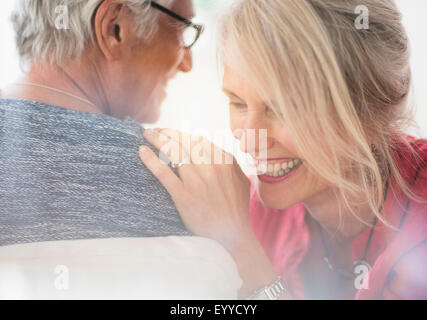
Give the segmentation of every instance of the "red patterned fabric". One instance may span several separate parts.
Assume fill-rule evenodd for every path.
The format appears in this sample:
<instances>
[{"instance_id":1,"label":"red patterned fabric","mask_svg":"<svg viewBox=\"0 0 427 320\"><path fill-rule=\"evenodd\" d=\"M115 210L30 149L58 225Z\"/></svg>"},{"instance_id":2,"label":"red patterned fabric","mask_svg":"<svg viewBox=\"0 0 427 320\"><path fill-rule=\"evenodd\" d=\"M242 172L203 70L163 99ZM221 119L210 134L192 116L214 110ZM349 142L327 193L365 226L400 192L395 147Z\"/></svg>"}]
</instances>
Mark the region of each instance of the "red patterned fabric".
<instances>
[{"instance_id":1,"label":"red patterned fabric","mask_svg":"<svg viewBox=\"0 0 427 320\"><path fill-rule=\"evenodd\" d=\"M386 221L397 228L402 224L400 231L396 231L378 221L371 242L367 256L367 260L373 268L369 273L369 289L362 289L357 292L355 299L427 299L427 205L408 199L397 186L396 181L392 177L383 212ZM276 272L286 279L294 297L298 299L304 299L304 289L298 273L298 268L307 252L310 241L309 229L305 222L305 209L302 203L285 210L274 210L266 207L261 201L254 187L252 187L251 202L251 221L254 232L274 265ZM400 143L393 153L401 173L406 181L412 185L412 190L423 199L427 199L427 140L418 140L410 138L411 146L415 148L419 157L415 158L404 144ZM360 259L366 246L370 228L368 228L352 242L354 260Z\"/></svg>"}]
</instances>

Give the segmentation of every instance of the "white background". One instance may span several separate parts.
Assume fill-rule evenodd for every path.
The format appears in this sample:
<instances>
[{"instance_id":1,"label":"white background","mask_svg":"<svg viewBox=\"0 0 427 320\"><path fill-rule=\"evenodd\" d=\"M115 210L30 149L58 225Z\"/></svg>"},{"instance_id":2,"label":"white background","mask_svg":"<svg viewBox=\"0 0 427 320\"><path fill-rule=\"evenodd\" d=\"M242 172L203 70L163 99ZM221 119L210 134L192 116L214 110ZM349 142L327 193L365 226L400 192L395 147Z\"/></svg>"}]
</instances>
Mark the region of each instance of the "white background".
<instances>
[{"instance_id":1,"label":"white background","mask_svg":"<svg viewBox=\"0 0 427 320\"><path fill-rule=\"evenodd\" d=\"M215 7L225 0L212 0L208 5L204 5L205 10L199 10L197 20L206 24L208 29L194 49L194 68L192 73L178 76L171 83L168 90L168 97L164 104L161 119L155 126L170 127L197 133L201 130L213 130L224 129L228 127L227 101L221 91L221 80L216 63L214 37L212 33L214 17L211 13L216 11ZM415 91L415 100L417 112L416 119L421 129L420 135L426 138L427 130L427 31L427 0L398 0L396 1L403 13L405 25L409 34L412 50L412 67L414 75ZM0 0L0 88L13 81L20 73L19 63L14 45L13 36L9 20L10 12L15 0ZM208 0L199 0L200 4Z\"/></svg>"}]
</instances>

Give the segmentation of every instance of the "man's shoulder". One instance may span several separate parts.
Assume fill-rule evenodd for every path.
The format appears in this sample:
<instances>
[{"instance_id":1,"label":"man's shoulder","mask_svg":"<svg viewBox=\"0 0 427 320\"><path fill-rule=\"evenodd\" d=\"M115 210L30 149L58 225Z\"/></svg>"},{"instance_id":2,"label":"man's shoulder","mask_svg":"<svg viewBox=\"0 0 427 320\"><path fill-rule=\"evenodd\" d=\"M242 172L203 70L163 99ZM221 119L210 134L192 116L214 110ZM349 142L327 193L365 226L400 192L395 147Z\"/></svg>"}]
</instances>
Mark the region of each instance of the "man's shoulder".
<instances>
[{"instance_id":1,"label":"man's shoulder","mask_svg":"<svg viewBox=\"0 0 427 320\"><path fill-rule=\"evenodd\" d=\"M0 100L0 180L7 182L0 187L0 233L3 237L0 243L14 243L15 235L24 232L19 236L26 241L46 241L54 239L68 239L145 236L160 236L188 234L168 193L157 180L141 162L138 155L139 146L145 143L142 136L142 126L130 119L121 121L107 116L88 114L28 101L10 101ZM2 230L2 224L11 228Z\"/></svg>"},{"instance_id":2,"label":"man's shoulder","mask_svg":"<svg viewBox=\"0 0 427 320\"><path fill-rule=\"evenodd\" d=\"M109 134L118 134L134 136L141 139L141 134L142 126L129 118L122 120L103 114L96 114L78 111L61 107L40 102L21 99L0 99L0 121L4 124L8 125L8 129L14 129L24 131L30 128L33 130L54 131L54 132L67 131L69 135L85 135L96 134L99 142L105 140Z\"/></svg>"}]
</instances>

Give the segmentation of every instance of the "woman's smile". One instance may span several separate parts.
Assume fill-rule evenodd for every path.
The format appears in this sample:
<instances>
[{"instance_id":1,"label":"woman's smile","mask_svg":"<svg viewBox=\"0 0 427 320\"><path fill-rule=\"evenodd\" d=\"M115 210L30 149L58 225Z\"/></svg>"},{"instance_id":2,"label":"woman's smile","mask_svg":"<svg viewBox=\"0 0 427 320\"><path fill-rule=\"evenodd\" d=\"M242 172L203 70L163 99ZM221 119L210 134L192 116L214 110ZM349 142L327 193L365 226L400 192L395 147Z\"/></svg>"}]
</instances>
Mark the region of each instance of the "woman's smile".
<instances>
[{"instance_id":1,"label":"woman's smile","mask_svg":"<svg viewBox=\"0 0 427 320\"><path fill-rule=\"evenodd\" d=\"M256 160L256 166L259 180L264 183L273 184L279 183L289 179L298 171L302 164L301 159L296 158L294 159L276 159Z\"/></svg>"}]
</instances>

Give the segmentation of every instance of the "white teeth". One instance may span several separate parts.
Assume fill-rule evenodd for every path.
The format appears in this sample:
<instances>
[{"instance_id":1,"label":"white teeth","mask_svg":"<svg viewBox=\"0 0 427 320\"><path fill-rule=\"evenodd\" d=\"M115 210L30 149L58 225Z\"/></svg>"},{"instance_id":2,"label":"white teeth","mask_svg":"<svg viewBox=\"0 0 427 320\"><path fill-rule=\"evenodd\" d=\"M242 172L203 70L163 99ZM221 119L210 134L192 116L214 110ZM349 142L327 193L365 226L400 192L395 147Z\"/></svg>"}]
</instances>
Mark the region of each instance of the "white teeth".
<instances>
[{"instance_id":1,"label":"white teeth","mask_svg":"<svg viewBox=\"0 0 427 320\"><path fill-rule=\"evenodd\" d=\"M268 164L263 163L258 166L258 171L260 171L262 173L266 173L268 168L267 165Z\"/></svg>"},{"instance_id":2,"label":"white teeth","mask_svg":"<svg viewBox=\"0 0 427 320\"><path fill-rule=\"evenodd\" d=\"M284 175L290 172L294 169L301 163L301 159L296 159L288 162L272 164L267 164L266 162L256 161L256 165L258 173L273 177L279 177Z\"/></svg>"}]
</instances>

